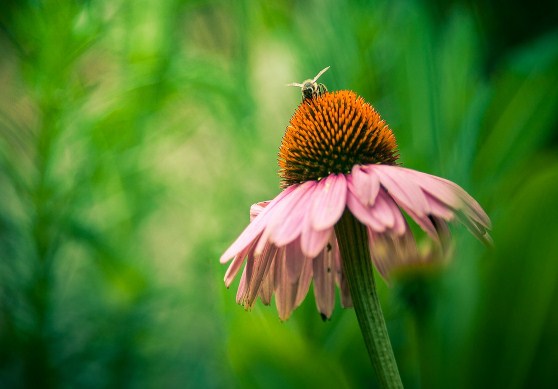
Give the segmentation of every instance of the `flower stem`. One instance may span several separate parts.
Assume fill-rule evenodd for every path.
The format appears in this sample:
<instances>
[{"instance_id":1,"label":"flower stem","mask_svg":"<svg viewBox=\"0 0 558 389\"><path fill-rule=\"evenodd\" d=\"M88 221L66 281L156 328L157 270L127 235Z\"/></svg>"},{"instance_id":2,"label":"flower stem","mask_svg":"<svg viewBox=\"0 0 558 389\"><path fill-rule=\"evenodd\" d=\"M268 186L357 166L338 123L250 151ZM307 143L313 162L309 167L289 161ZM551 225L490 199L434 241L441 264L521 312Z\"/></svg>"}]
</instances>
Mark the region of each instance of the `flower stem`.
<instances>
[{"instance_id":1,"label":"flower stem","mask_svg":"<svg viewBox=\"0 0 558 389\"><path fill-rule=\"evenodd\" d=\"M403 388L381 308L375 285L366 228L346 209L344 214L336 225L335 230L340 250L344 271L361 331L374 369L383 388Z\"/></svg>"}]
</instances>

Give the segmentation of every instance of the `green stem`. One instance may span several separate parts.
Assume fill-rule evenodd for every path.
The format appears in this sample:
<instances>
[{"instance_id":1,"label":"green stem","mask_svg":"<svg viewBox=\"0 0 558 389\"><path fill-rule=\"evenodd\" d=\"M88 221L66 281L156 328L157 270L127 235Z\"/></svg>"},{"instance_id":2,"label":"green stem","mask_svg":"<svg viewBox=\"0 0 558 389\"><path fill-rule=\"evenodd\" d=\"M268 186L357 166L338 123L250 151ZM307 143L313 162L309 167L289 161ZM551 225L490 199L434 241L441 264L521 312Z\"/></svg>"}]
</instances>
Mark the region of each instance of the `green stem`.
<instances>
[{"instance_id":1,"label":"green stem","mask_svg":"<svg viewBox=\"0 0 558 389\"><path fill-rule=\"evenodd\" d=\"M335 227L342 260L344 273L346 277L360 328L374 369L383 388L403 388L382 312L375 285L366 228L346 209L344 214Z\"/></svg>"}]
</instances>

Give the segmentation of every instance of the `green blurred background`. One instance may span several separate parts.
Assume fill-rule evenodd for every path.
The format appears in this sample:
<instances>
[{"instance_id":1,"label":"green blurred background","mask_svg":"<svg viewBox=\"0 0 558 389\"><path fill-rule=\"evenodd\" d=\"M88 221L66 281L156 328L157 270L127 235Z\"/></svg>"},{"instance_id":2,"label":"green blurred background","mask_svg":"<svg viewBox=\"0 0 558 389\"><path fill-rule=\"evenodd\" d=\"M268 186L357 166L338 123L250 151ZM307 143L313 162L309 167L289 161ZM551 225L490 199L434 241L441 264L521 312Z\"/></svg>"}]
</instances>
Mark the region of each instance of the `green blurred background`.
<instances>
[{"instance_id":1,"label":"green blurred background","mask_svg":"<svg viewBox=\"0 0 558 389\"><path fill-rule=\"evenodd\" d=\"M226 268L218 262L219 256L247 224L250 204L273 197L279 192L276 157L283 131L300 99L300 90L284 86L313 76L325 66L332 68L320 78L331 90L351 88L374 105L396 132L404 165L454 180L476 197L494 220L494 249L485 248L460 226L454 229L456 244L454 260L442 269L423 269L379 285L383 307L404 382L407 388L491 388L556 387L558 373L558 2L545 0L520 7L520 1L265 1L103 0L60 1L1 1L0 8L0 387L113 388L314 388L355 388L376 386L353 311L337 307L330 321L321 321L311 294L287 322L280 322L274 307L257 306L249 313L235 303L236 286L226 291L222 281Z\"/></svg>"}]
</instances>

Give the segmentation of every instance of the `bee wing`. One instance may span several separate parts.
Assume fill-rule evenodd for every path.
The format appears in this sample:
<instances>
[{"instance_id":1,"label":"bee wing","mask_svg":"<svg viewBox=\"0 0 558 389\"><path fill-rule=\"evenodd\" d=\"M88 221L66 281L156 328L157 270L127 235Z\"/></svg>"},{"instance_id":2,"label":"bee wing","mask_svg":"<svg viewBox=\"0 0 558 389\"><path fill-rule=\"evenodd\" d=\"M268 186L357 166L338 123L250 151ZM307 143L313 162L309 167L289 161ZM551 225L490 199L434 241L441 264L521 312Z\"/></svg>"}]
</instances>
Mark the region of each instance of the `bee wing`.
<instances>
[{"instance_id":1,"label":"bee wing","mask_svg":"<svg viewBox=\"0 0 558 389\"><path fill-rule=\"evenodd\" d=\"M303 87L303 84L297 83L290 83L285 86Z\"/></svg>"},{"instance_id":2,"label":"bee wing","mask_svg":"<svg viewBox=\"0 0 558 389\"><path fill-rule=\"evenodd\" d=\"M322 70L317 74L313 80L313 82L316 82L322 74L326 72L330 67L331 66L328 66Z\"/></svg>"}]
</instances>

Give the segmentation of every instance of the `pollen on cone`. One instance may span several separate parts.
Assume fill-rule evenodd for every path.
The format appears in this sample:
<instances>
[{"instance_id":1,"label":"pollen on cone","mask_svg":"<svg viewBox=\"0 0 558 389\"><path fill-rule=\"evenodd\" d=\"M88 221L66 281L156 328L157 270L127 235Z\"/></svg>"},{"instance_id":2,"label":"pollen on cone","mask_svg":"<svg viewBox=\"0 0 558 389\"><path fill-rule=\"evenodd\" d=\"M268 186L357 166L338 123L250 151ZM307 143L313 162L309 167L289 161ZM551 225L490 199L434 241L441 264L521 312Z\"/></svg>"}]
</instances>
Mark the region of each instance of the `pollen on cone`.
<instances>
[{"instance_id":1,"label":"pollen on cone","mask_svg":"<svg viewBox=\"0 0 558 389\"><path fill-rule=\"evenodd\" d=\"M344 91L329 92L312 99L307 99L299 105L291 119L281 143L279 154L280 175L283 187L310 180L318 180L334 173L348 174L354 165L379 164L394 165L398 157L396 140L391 130L373 107L351 91Z\"/></svg>"}]
</instances>

